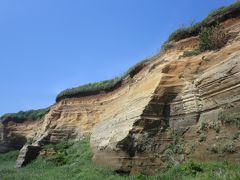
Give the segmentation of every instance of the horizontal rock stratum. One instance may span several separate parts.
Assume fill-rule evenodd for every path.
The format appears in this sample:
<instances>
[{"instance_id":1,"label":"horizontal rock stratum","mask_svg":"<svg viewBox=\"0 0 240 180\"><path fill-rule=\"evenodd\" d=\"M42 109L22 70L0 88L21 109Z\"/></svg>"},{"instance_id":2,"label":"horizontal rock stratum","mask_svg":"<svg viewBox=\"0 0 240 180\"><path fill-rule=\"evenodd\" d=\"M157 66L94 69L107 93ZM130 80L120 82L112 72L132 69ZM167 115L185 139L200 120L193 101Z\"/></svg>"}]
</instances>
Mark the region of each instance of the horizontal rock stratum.
<instances>
[{"instance_id":1,"label":"horizontal rock stratum","mask_svg":"<svg viewBox=\"0 0 240 180\"><path fill-rule=\"evenodd\" d=\"M236 114L240 109L240 17L228 19L221 24L231 37L226 46L217 51L207 51L196 56L180 58L184 51L191 50L197 46L199 37L190 37L173 43L173 46L146 63L144 67L132 77L126 77L122 85L110 92L82 97L63 99L52 106L50 112L40 121L28 121L20 123L13 122L3 123L1 127L2 141L6 142L12 134L18 134L33 140L32 144L35 148L48 143L55 143L65 140L78 140L85 136L90 136L92 150L94 155L93 160L97 165L107 167L122 173L131 173L142 172L150 174L161 168L165 168L170 164L176 164L188 159L196 159L204 161L215 160L229 160L235 162L240 162L240 142L232 137L240 131L235 124L227 124L219 120L219 116L224 113ZM234 151L226 150L228 144L234 145Z\"/></svg>"}]
</instances>

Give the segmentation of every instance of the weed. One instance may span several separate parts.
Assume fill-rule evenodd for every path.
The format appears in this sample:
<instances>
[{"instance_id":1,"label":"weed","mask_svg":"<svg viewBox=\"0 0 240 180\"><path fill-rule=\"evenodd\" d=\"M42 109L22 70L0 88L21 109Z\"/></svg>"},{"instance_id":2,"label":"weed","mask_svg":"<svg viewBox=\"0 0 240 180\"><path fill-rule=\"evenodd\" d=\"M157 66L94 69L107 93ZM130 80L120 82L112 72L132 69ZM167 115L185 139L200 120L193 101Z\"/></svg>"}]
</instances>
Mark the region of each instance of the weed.
<instances>
[{"instance_id":1,"label":"weed","mask_svg":"<svg viewBox=\"0 0 240 180\"><path fill-rule=\"evenodd\" d=\"M212 153L216 154L220 153L220 144L218 143L211 145L210 150Z\"/></svg>"},{"instance_id":2,"label":"weed","mask_svg":"<svg viewBox=\"0 0 240 180\"><path fill-rule=\"evenodd\" d=\"M205 131L207 128L208 124L204 118L202 121L201 119L200 126L200 131Z\"/></svg>"},{"instance_id":3,"label":"weed","mask_svg":"<svg viewBox=\"0 0 240 180\"><path fill-rule=\"evenodd\" d=\"M232 139L235 140L239 139L240 137L240 131L236 132L238 133L235 133Z\"/></svg>"},{"instance_id":4,"label":"weed","mask_svg":"<svg viewBox=\"0 0 240 180\"><path fill-rule=\"evenodd\" d=\"M203 142L206 141L207 137L205 133L203 132L202 132L199 137L199 142Z\"/></svg>"},{"instance_id":5,"label":"weed","mask_svg":"<svg viewBox=\"0 0 240 180\"><path fill-rule=\"evenodd\" d=\"M183 55L182 54L179 58L189 57L194 56L196 56L202 53L198 48L196 48L190 51L185 51L184 50Z\"/></svg>"},{"instance_id":6,"label":"weed","mask_svg":"<svg viewBox=\"0 0 240 180\"><path fill-rule=\"evenodd\" d=\"M222 152L225 153L232 153L236 152L236 147L234 143L232 142L229 142L225 143L222 149Z\"/></svg>"},{"instance_id":7,"label":"weed","mask_svg":"<svg viewBox=\"0 0 240 180\"><path fill-rule=\"evenodd\" d=\"M236 125L239 129L240 127L240 113L236 112L237 113L224 112L220 112L218 118L220 122L221 120L222 124Z\"/></svg>"}]
</instances>

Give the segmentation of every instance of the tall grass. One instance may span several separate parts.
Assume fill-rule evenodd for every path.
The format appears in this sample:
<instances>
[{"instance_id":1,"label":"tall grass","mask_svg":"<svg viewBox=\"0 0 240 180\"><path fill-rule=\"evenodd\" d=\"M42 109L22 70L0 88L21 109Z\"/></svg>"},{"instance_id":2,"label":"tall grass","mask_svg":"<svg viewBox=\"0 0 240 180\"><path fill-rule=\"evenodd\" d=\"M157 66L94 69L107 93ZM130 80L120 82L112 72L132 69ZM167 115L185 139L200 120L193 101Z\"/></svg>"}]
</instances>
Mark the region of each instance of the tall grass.
<instances>
[{"instance_id":1,"label":"tall grass","mask_svg":"<svg viewBox=\"0 0 240 180\"><path fill-rule=\"evenodd\" d=\"M223 180L227 179L232 180L240 178L240 165L236 165L225 162L218 162L204 163L192 161L188 161L180 165L175 166L165 171L160 172L153 176L148 176L141 174L133 176L122 176L108 169L101 168L94 165L91 160L92 156L88 139L85 139L79 142L67 144L63 143L46 147L44 148L54 148L58 153L52 157L40 157L35 161L29 165L21 169L14 168L14 164L16 159L16 152L4 154L0 155L0 179L3 180L53 180L57 179L60 180L77 180L81 179L86 180L133 180L137 179L146 180L169 180L176 179L180 180L187 179L196 180L194 179L210 180L214 179ZM62 158L58 159L61 153ZM59 161L65 162L59 164Z\"/></svg>"}]
</instances>

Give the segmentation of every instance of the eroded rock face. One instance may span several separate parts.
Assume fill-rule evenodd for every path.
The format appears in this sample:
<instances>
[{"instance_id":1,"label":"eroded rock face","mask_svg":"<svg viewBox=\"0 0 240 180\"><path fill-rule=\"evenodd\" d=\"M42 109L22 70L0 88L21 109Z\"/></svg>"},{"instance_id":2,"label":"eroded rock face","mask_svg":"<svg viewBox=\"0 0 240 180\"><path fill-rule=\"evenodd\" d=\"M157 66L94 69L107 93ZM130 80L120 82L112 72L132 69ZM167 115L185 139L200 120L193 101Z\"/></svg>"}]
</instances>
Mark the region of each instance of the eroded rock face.
<instances>
[{"instance_id":1,"label":"eroded rock face","mask_svg":"<svg viewBox=\"0 0 240 180\"><path fill-rule=\"evenodd\" d=\"M97 125L93 130L91 138L91 143L94 154L93 161L99 165L108 167L119 172L131 173L142 172L150 174L159 169L166 167L167 163L178 163L183 161L188 158L193 158L203 160L229 160L239 162L239 156L238 151L232 154L218 155L211 152L211 145L217 143L233 143L237 150L240 146L239 141L232 141L233 134L238 132L237 128L233 126L229 127L221 126L222 130L219 132L215 132L213 122L216 122L220 111L226 111L237 112L240 108L240 41L236 41L218 52L209 52L205 53L200 56L167 62L164 67L159 67L160 72L157 76L162 76L156 88L147 101L135 105L143 110L141 112L134 111L133 105L129 104L127 109L110 119L106 119ZM205 131L199 129L201 121L208 121L209 128ZM204 142L200 139L202 135L206 136ZM134 112L134 116L127 115ZM234 26L235 31L237 26Z\"/></svg>"},{"instance_id":2,"label":"eroded rock face","mask_svg":"<svg viewBox=\"0 0 240 180\"><path fill-rule=\"evenodd\" d=\"M33 138L35 136L37 127L41 125L41 121L37 121L27 120L23 122L22 122L7 121L0 123L0 153L6 152L10 150L19 150L25 145L27 141L31 141Z\"/></svg>"}]
</instances>

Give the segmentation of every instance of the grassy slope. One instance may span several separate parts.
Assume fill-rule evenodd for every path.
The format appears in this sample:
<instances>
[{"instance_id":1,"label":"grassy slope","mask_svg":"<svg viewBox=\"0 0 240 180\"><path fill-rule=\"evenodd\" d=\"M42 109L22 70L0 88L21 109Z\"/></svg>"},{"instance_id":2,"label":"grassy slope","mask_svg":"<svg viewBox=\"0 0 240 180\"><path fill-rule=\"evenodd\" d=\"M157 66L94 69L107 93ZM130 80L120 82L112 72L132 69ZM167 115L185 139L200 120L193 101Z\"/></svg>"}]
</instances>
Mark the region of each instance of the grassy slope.
<instances>
[{"instance_id":1,"label":"grassy slope","mask_svg":"<svg viewBox=\"0 0 240 180\"><path fill-rule=\"evenodd\" d=\"M54 179L64 180L68 179L71 180L78 179L97 180L95 179L103 180L113 180L146 179L161 179L166 180L179 179L177 180L186 179L201 179L208 180L217 179L226 179L231 180L236 179L240 179L240 165L234 165L223 162L201 163L190 161L183 164L173 167L167 171L163 172L159 172L157 175L149 177L143 175L131 176L121 176L115 173L110 170L97 167L92 164L91 160L92 154L90 151L89 141L86 139L82 141L71 145L60 144L56 147L58 154L53 157L49 158L39 158L28 166L21 169L15 169L14 165L16 158L17 152L11 152L7 154L0 155L0 179L7 180L26 180L24 179L33 180L56 180Z\"/></svg>"}]
</instances>

